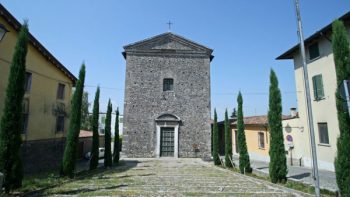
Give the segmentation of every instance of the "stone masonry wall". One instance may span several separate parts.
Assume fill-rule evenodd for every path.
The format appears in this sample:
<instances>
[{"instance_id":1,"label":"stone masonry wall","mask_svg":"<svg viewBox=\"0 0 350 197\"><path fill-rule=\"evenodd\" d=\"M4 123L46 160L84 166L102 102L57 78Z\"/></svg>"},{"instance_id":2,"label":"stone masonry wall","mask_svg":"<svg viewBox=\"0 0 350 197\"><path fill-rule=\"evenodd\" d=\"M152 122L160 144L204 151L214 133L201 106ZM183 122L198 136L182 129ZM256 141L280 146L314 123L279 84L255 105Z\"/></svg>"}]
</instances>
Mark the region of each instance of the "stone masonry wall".
<instances>
[{"instance_id":1,"label":"stone masonry wall","mask_svg":"<svg viewBox=\"0 0 350 197\"><path fill-rule=\"evenodd\" d=\"M127 55L124 113L123 150L128 157L155 157L156 141L156 126L155 119L159 116L166 113L178 116L181 120L179 131L179 157L210 157L211 130L210 125L210 60L208 56L204 56L176 55L176 50L171 54L143 55L135 54ZM163 78L174 78L174 91L170 92L163 92ZM197 151L193 148L198 147Z\"/></svg>"},{"instance_id":2,"label":"stone masonry wall","mask_svg":"<svg viewBox=\"0 0 350 197\"><path fill-rule=\"evenodd\" d=\"M26 141L22 143L21 150L24 173L30 174L52 170L58 170L62 160L65 144L65 138L58 138L56 139L40 140L30 141Z\"/></svg>"}]
</instances>

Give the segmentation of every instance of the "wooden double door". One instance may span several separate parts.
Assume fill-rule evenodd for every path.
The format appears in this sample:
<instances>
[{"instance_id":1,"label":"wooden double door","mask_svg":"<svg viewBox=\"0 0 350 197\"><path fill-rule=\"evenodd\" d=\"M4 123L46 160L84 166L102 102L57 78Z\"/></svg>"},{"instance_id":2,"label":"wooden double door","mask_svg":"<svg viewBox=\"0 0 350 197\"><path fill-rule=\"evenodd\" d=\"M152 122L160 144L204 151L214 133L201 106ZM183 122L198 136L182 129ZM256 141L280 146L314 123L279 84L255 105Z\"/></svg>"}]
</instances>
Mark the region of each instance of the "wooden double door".
<instances>
[{"instance_id":1,"label":"wooden double door","mask_svg":"<svg viewBox=\"0 0 350 197\"><path fill-rule=\"evenodd\" d=\"M174 128L170 127L163 127L161 128L160 139L161 139L160 146L160 156L163 157L173 157L174 155Z\"/></svg>"}]
</instances>

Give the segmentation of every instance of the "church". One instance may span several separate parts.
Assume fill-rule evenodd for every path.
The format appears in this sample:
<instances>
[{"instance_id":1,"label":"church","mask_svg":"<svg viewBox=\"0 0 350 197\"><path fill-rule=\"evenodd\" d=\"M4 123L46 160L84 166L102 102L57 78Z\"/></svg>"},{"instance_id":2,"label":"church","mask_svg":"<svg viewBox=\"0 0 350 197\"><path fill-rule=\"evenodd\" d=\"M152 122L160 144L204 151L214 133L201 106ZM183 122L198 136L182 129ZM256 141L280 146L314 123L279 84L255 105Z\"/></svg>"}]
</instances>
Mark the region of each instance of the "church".
<instances>
[{"instance_id":1,"label":"church","mask_svg":"<svg viewBox=\"0 0 350 197\"><path fill-rule=\"evenodd\" d=\"M212 54L213 50L183 37L170 32L168 32L147 39L124 46L124 50L123 55L126 61L125 92L124 104L123 151L127 157L144 157L148 158L169 157L188 157L209 158L211 155L211 112L210 89L210 63L214 57Z\"/></svg>"}]
</instances>

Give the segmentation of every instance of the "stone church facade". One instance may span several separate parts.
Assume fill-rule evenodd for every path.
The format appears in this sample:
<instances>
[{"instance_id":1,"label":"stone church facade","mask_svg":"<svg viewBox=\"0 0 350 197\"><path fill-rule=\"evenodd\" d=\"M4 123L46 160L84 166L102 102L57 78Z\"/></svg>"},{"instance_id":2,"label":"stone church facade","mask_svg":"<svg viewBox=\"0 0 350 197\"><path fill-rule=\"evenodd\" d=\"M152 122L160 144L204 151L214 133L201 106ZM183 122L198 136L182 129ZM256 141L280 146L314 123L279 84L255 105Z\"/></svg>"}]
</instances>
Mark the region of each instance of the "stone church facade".
<instances>
[{"instance_id":1,"label":"stone church facade","mask_svg":"<svg viewBox=\"0 0 350 197\"><path fill-rule=\"evenodd\" d=\"M211 120L210 85L210 63L213 58L212 54L213 50L177 35L169 32L138 42L125 46L123 54L126 61L126 71L124 113L123 144L123 151L127 157L195 157L208 158L211 154L211 128L210 124Z\"/></svg>"}]
</instances>

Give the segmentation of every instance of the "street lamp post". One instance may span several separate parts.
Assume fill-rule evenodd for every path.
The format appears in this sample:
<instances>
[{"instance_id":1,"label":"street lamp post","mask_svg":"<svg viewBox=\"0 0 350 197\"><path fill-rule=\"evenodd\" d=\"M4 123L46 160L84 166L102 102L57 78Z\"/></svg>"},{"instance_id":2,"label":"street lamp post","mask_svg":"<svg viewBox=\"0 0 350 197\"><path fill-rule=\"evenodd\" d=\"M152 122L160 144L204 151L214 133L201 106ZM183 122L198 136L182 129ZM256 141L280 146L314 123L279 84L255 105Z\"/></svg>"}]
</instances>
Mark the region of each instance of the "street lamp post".
<instances>
[{"instance_id":1,"label":"street lamp post","mask_svg":"<svg viewBox=\"0 0 350 197\"><path fill-rule=\"evenodd\" d=\"M0 42L1 42L7 32L9 32L3 24L0 24Z\"/></svg>"},{"instance_id":2,"label":"street lamp post","mask_svg":"<svg viewBox=\"0 0 350 197\"><path fill-rule=\"evenodd\" d=\"M299 0L295 0L295 4L297 20L298 29L298 33L300 44L300 52L302 60L304 79L305 93L307 109L308 121L310 136L311 149L312 155L313 173L313 177L315 184L315 195L318 197L320 196L319 178L318 169L317 155L315 139L314 130L313 120L313 116L311 104L310 87L309 88L308 72L305 55L304 37L303 36L302 25L300 13Z\"/></svg>"}]
</instances>

